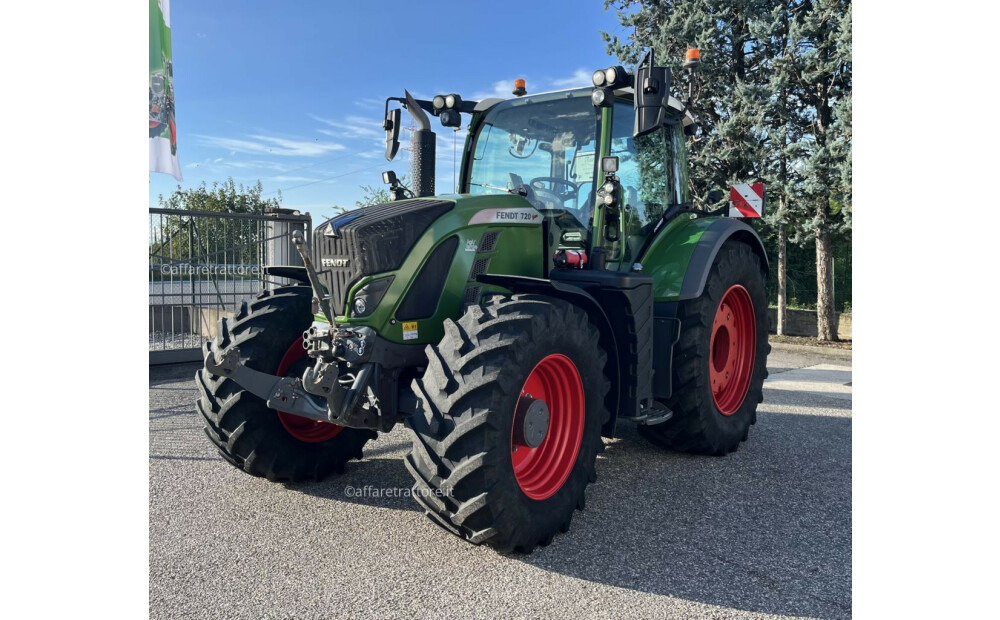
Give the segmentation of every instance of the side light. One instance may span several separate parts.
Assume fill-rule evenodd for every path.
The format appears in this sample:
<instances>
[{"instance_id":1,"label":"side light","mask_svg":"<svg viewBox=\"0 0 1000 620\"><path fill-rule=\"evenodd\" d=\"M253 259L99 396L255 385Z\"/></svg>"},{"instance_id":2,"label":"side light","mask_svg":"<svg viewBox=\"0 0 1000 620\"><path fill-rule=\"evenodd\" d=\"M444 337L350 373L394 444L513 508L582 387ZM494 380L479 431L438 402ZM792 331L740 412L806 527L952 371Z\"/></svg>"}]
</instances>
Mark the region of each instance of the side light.
<instances>
[{"instance_id":1,"label":"side light","mask_svg":"<svg viewBox=\"0 0 1000 620\"><path fill-rule=\"evenodd\" d=\"M389 276L375 280L364 285L354 296L352 307L352 316L358 318L370 315L379 305L382 299L395 277Z\"/></svg>"}]
</instances>

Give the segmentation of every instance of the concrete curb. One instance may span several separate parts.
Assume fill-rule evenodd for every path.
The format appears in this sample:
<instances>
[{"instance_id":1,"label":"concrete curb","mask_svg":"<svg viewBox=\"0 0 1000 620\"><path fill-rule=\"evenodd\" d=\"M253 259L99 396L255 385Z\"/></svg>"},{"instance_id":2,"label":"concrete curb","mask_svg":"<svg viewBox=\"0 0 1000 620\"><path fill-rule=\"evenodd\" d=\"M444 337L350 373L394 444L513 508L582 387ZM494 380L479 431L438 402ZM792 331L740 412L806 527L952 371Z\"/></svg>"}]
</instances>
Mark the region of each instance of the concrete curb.
<instances>
[{"instance_id":1,"label":"concrete curb","mask_svg":"<svg viewBox=\"0 0 1000 620\"><path fill-rule=\"evenodd\" d=\"M181 379L189 379L193 380L196 372L203 365L199 362L189 363L172 364L153 366L149 366L149 383Z\"/></svg>"},{"instance_id":2,"label":"concrete curb","mask_svg":"<svg viewBox=\"0 0 1000 620\"><path fill-rule=\"evenodd\" d=\"M852 359L853 351L830 347L803 345L786 343L770 342L771 346L773 350L779 350L808 353L850 360Z\"/></svg>"}]
</instances>

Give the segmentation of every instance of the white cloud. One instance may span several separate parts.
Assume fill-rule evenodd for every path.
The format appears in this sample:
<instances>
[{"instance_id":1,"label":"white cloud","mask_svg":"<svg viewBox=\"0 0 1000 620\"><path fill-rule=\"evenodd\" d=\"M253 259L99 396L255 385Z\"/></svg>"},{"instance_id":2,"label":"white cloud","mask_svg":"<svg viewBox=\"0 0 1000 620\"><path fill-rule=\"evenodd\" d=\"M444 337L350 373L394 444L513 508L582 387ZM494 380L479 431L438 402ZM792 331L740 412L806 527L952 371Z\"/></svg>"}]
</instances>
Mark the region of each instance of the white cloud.
<instances>
[{"instance_id":1,"label":"white cloud","mask_svg":"<svg viewBox=\"0 0 1000 620\"><path fill-rule=\"evenodd\" d=\"M480 91L475 93L471 96L471 100L481 100L489 98L500 98L504 99L511 98L514 85L514 78L507 80L502 80L494 82L490 91Z\"/></svg>"},{"instance_id":2,"label":"white cloud","mask_svg":"<svg viewBox=\"0 0 1000 620\"><path fill-rule=\"evenodd\" d=\"M268 181L281 182L312 182L317 180L313 178L300 176L278 175L279 176L270 177Z\"/></svg>"},{"instance_id":3,"label":"white cloud","mask_svg":"<svg viewBox=\"0 0 1000 620\"><path fill-rule=\"evenodd\" d=\"M381 99L369 97L367 98L361 98L354 100L354 104L359 107L368 109L377 108L384 108L385 101Z\"/></svg>"},{"instance_id":4,"label":"white cloud","mask_svg":"<svg viewBox=\"0 0 1000 620\"><path fill-rule=\"evenodd\" d=\"M310 114L310 117L335 129L326 129L318 129L318 133L341 139L368 138L384 138L384 131L381 126L381 119L373 117L348 116L341 120L333 120Z\"/></svg>"},{"instance_id":5,"label":"white cloud","mask_svg":"<svg viewBox=\"0 0 1000 620\"><path fill-rule=\"evenodd\" d=\"M279 173L283 173L292 169L291 166L277 162L256 160L242 162L238 161L228 161L223 164L225 166L240 169L263 169Z\"/></svg>"},{"instance_id":6,"label":"white cloud","mask_svg":"<svg viewBox=\"0 0 1000 620\"><path fill-rule=\"evenodd\" d=\"M581 68L576 70L572 76L564 78L554 79L551 84L556 89L567 89L592 85L592 81L593 71L589 71Z\"/></svg>"},{"instance_id":7,"label":"white cloud","mask_svg":"<svg viewBox=\"0 0 1000 620\"><path fill-rule=\"evenodd\" d=\"M247 136L251 140L215 136L197 135L203 145L226 149L232 152L252 153L285 156L311 157L320 156L332 151L345 150L344 146L338 143L288 139L274 136L258 135Z\"/></svg>"},{"instance_id":8,"label":"white cloud","mask_svg":"<svg viewBox=\"0 0 1000 620\"><path fill-rule=\"evenodd\" d=\"M560 78L536 79L529 76L519 76L525 78L528 93L536 93L590 86L593 72L580 67L572 75ZM508 99L513 98L514 78L494 82L491 90L481 91L474 93L469 97L473 100L480 100L488 98L497 98Z\"/></svg>"}]
</instances>

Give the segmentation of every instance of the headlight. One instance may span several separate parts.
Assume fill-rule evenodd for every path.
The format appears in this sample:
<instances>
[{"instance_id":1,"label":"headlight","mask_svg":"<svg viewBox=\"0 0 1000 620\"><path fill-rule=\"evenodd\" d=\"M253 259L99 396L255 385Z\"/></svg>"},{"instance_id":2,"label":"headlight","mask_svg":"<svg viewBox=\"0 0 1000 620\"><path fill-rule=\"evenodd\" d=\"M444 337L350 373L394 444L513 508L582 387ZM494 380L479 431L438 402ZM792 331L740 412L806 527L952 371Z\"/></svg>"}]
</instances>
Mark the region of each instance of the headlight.
<instances>
[{"instance_id":1,"label":"headlight","mask_svg":"<svg viewBox=\"0 0 1000 620\"><path fill-rule=\"evenodd\" d=\"M352 307L352 316L358 318L370 315L379 305L384 295L393 281L393 276L389 276L369 282L360 288L354 296Z\"/></svg>"},{"instance_id":2,"label":"headlight","mask_svg":"<svg viewBox=\"0 0 1000 620\"><path fill-rule=\"evenodd\" d=\"M604 85L605 81L605 70L599 70L594 72L593 77L592 76L594 86L599 87Z\"/></svg>"},{"instance_id":3,"label":"headlight","mask_svg":"<svg viewBox=\"0 0 1000 620\"><path fill-rule=\"evenodd\" d=\"M595 107L608 107L612 103L609 89L603 88L595 88L592 93L592 102Z\"/></svg>"},{"instance_id":4,"label":"headlight","mask_svg":"<svg viewBox=\"0 0 1000 620\"><path fill-rule=\"evenodd\" d=\"M434 109L439 110L443 109L445 106L445 99L442 95L438 95L433 98L432 103Z\"/></svg>"},{"instance_id":5,"label":"headlight","mask_svg":"<svg viewBox=\"0 0 1000 620\"><path fill-rule=\"evenodd\" d=\"M450 108L454 108L456 104L457 100L457 96L453 94L450 94L445 97L445 103L446 107Z\"/></svg>"},{"instance_id":6,"label":"headlight","mask_svg":"<svg viewBox=\"0 0 1000 620\"><path fill-rule=\"evenodd\" d=\"M615 84L618 77L616 68L612 67L605 70L604 74L606 82L609 84Z\"/></svg>"}]
</instances>

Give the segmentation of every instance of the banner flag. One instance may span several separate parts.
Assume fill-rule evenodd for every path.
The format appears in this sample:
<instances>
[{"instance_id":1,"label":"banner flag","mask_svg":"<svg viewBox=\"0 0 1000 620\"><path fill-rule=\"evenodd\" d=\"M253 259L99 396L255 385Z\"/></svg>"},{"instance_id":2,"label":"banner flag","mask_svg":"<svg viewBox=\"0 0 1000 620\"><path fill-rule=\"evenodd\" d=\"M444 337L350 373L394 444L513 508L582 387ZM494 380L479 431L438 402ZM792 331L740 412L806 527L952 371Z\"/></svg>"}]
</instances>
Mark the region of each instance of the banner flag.
<instances>
[{"instance_id":1,"label":"banner flag","mask_svg":"<svg viewBox=\"0 0 1000 620\"><path fill-rule=\"evenodd\" d=\"M149 65L149 171L171 174L178 182L183 180L177 154L177 142L172 71L170 25L170 0L150 0Z\"/></svg>"}]
</instances>

